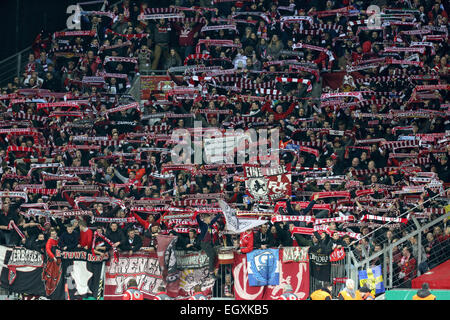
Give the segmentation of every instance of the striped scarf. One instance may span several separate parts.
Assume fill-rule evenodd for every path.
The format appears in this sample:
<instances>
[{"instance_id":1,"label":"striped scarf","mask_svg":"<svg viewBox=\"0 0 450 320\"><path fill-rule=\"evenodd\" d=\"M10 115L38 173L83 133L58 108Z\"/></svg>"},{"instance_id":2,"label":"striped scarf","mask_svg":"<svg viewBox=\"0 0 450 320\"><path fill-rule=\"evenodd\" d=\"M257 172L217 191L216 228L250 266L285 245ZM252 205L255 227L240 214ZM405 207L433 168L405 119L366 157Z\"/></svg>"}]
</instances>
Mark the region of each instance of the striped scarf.
<instances>
[{"instance_id":1,"label":"striped scarf","mask_svg":"<svg viewBox=\"0 0 450 320\"><path fill-rule=\"evenodd\" d=\"M105 236L102 234L101 234L96 230L94 233L93 237L92 246L92 253L95 257L96 254L95 251L94 251L97 238L97 237L101 239L110 245L113 250L114 260L114 262L118 262L118 251L116 247L114 247L114 243Z\"/></svg>"},{"instance_id":2,"label":"striped scarf","mask_svg":"<svg viewBox=\"0 0 450 320\"><path fill-rule=\"evenodd\" d=\"M301 83L308 86L307 91L307 92L311 92L312 90L312 85L310 80L308 79L297 78L285 77L277 77L274 79L278 82L285 83Z\"/></svg>"},{"instance_id":3,"label":"striped scarf","mask_svg":"<svg viewBox=\"0 0 450 320\"><path fill-rule=\"evenodd\" d=\"M9 224L8 225L8 230L12 230L14 229L20 237L23 241L24 239L25 241L26 237L15 223L14 220L10 220Z\"/></svg>"},{"instance_id":4,"label":"striped scarf","mask_svg":"<svg viewBox=\"0 0 450 320\"><path fill-rule=\"evenodd\" d=\"M363 222L367 220L372 220L386 222L391 222L407 224L408 220L407 218L387 217L386 217L371 215L363 215L365 216L361 217L360 221Z\"/></svg>"}]
</instances>

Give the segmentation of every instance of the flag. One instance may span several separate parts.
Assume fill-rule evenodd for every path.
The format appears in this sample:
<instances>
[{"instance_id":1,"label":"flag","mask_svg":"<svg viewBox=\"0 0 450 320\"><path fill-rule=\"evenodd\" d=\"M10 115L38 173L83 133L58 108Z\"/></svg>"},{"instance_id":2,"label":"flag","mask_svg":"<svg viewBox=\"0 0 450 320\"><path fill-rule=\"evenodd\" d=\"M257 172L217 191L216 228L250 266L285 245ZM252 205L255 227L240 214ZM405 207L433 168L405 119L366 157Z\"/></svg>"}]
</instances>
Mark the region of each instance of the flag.
<instances>
[{"instance_id":1,"label":"flag","mask_svg":"<svg viewBox=\"0 0 450 320\"><path fill-rule=\"evenodd\" d=\"M247 263L249 286L255 286L279 285L280 272L280 268L279 249L267 249L263 250L261 249L259 250L254 250L248 253L247 254Z\"/></svg>"},{"instance_id":2,"label":"flag","mask_svg":"<svg viewBox=\"0 0 450 320\"><path fill-rule=\"evenodd\" d=\"M99 285L99 281L101 274L101 265L104 260L108 259L108 255L102 257L93 255L85 251L80 251L66 252L56 249L55 255L61 262L57 264L49 264L44 255L40 252L20 247L11 248L4 246L0 246L0 286L5 289L16 293L42 297L52 300L63 300L68 299L73 300L77 300L90 293L96 295ZM67 288L68 295L67 297L65 288Z\"/></svg>"},{"instance_id":3,"label":"flag","mask_svg":"<svg viewBox=\"0 0 450 320\"><path fill-rule=\"evenodd\" d=\"M222 200L218 200L219 205L222 210L224 214L226 224L225 226L226 230L232 233L239 234L247 230L255 228L268 222L267 220L248 219L240 218L236 217L236 210L231 208L226 202Z\"/></svg>"},{"instance_id":4,"label":"flag","mask_svg":"<svg viewBox=\"0 0 450 320\"><path fill-rule=\"evenodd\" d=\"M157 247L157 254L160 267L163 278L166 284L166 292L170 297L174 297L178 296L180 275L177 267L176 257L174 248L178 237L171 235L159 235L156 237L158 246Z\"/></svg>"},{"instance_id":5,"label":"flag","mask_svg":"<svg viewBox=\"0 0 450 320\"><path fill-rule=\"evenodd\" d=\"M292 190L291 185L291 172L290 163L286 166L279 165L274 167L269 167L267 168L249 164L243 164L244 172L246 192L249 197L256 200L265 201L273 201L281 199L291 195Z\"/></svg>"},{"instance_id":6,"label":"flag","mask_svg":"<svg viewBox=\"0 0 450 320\"><path fill-rule=\"evenodd\" d=\"M382 275L382 271L381 266L375 266L375 267L364 270L359 271L359 277L360 287L361 287L365 284L371 291L373 295L379 294L385 292L385 289Z\"/></svg>"},{"instance_id":7,"label":"flag","mask_svg":"<svg viewBox=\"0 0 450 320\"><path fill-rule=\"evenodd\" d=\"M310 264L310 273L311 277L321 281L329 281L331 274L331 261L330 263L331 255L331 250L324 251L321 247L315 246L311 246L308 251Z\"/></svg>"}]
</instances>

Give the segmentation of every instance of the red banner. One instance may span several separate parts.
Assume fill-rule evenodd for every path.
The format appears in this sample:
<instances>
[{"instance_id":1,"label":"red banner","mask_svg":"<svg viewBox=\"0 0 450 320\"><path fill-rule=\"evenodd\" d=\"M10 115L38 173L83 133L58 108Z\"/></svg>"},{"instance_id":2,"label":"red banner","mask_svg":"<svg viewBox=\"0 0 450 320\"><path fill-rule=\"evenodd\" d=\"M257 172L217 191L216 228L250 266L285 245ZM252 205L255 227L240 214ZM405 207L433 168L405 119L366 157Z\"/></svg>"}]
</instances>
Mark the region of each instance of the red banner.
<instances>
[{"instance_id":1,"label":"red banner","mask_svg":"<svg viewBox=\"0 0 450 320\"><path fill-rule=\"evenodd\" d=\"M121 253L118 261L114 263L114 259L110 259L106 265L104 300L121 300L125 291L126 291L128 281L133 278L138 282L138 287L143 294L145 299L153 300L155 295L159 292L158 288L165 285L161 272L157 255L156 253L151 253L144 252L131 255Z\"/></svg>"},{"instance_id":2,"label":"red banner","mask_svg":"<svg viewBox=\"0 0 450 320\"><path fill-rule=\"evenodd\" d=\"M344 248L337 248L331 253L330 257L330 261L332 262L336 262L344 259L345 257L345 252Z\"/></svg>"},{"instance_id":3,"label":"red banner","mask_svg":"<svg viewBox=\"0 0 450 320\"><path fill-rule=\"evenodd\" d=\"M104 300L121 300L126 289L128 281L133 278L136 279L139 289L143 294L145 300L154 300L159 292L159 287L166 287L167 291L172 288L165 283L162 273L159 260L156 252L148 252L140 251L131 255L121 252L117 261L110 259L106 264ZM179 299L184 300L194 293L194 286L201 285L202 291L206 296L211 296L215 281L212 277L209 276L207 263L203 252L198 252L198 255L180 252L177 255L177 265L179 270L179 279L177 285L178 292L174 294L173 299L178 300Z\"/></svg>"},{"instance_id":4,"label":"red banner","mask_svg":"<svg viewBox=\"0 0 450 320\"><path fill-rule=\"evenodd\" d=\"M296 248L280 248L280 260L281 265L279 285L273 286L250 287L248 279L248 274L246 254L235 254L233 268L234 287L235 299L238 300L277 300L284 292L285 285L291 285L293 292L297 296L299 300L306 300L309 295L309 263L307 259L308 254L304 255L305 260L296 261L295 259L285 259L284 254L286 250L302 250L298 247Z\"/></svg>"},{"instance_id":5,"label":"red banner","mask_svg":"<svg viewBox=\"0 0 450 320\"><path fill-rule=\"evenodd\" d=\"M152 92L157 92L161 95L156 97L164 100L165 92L172 89L177 85L172 81L169 76L141 76L141 100L149 100ZM177 77L181 80L183 78Z\"/></svg>"}]
</instances>

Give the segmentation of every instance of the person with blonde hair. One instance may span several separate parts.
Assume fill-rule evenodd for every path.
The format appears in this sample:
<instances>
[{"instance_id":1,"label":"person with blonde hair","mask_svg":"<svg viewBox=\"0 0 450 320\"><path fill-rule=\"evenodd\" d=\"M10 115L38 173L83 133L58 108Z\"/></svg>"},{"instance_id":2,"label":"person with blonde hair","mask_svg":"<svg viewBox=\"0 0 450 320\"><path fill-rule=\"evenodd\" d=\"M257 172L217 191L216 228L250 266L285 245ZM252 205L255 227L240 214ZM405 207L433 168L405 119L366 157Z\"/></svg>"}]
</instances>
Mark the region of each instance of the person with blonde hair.
<instances>
[{"instance_id":1,"label":"person with blonde hair","mask_svg":"<svg viewBox=\"0 0 450 320\"><path fill-rule=\"evenodd\" d=\"M354 282L352 279L347 279L345 284L345 288L341 291L339 292L338 297L339 300L363 300L359 291L355 291L355 287Z\"/></svg>"}]
</instances>

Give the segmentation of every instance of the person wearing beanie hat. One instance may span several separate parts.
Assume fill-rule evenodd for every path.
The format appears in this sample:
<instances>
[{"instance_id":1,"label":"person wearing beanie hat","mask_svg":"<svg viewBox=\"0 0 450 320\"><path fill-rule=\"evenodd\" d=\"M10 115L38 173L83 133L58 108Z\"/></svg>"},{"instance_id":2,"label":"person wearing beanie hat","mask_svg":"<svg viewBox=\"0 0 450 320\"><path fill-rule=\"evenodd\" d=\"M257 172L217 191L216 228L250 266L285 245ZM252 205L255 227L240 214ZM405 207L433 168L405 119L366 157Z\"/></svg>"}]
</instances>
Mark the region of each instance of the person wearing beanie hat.
<instances>
[{"instance_id":1,"label":"person wearing beanie hat","mask_svg":"<svg viewBox=\"0 0 450 320\"><path fill-rule=\"evenodd\" d=\"M366 283L364 283L364 285L356 292L359 292L361 296L362 300L375 300L375 296L372 293L372 292L369 287L368 288Z\"/></svg>"},{"instance_id":2,"label":"person wearing beanie hat","mask_svg":"<svg viewBox=\"0 0 450 320\"><path fill-rule=\"evenodd\" d=\"M427 283L423 283L421 289L419 289L412 299L415 300L436 300L436 296L432 294L429 290L429 284Z\"/></svg>"}]
</instances>

